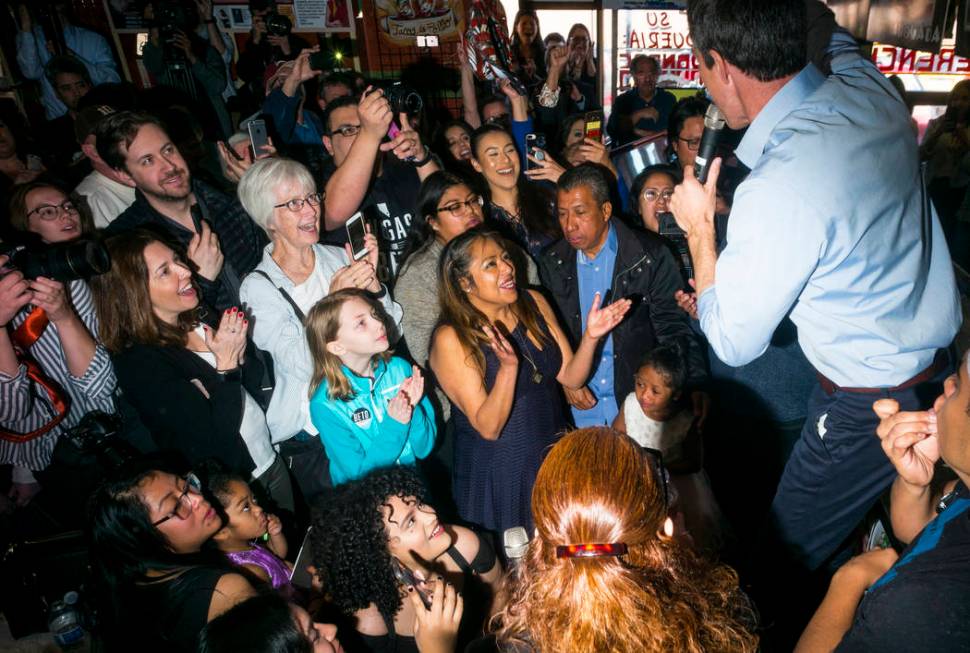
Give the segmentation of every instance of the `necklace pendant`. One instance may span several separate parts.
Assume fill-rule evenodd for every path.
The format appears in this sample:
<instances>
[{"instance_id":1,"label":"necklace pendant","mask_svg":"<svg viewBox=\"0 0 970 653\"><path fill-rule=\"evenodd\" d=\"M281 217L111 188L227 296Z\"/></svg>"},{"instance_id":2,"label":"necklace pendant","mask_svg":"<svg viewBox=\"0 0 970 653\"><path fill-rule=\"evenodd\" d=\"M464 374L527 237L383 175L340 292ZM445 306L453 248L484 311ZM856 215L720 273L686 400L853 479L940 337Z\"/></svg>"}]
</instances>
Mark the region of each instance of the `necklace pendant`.
<instances>
[{"instance_id":1,"label":"necklace pendant","mask_svg":"<svg viewBox=\"0 0 970 653\"><path fill-rule=\"evenodd\" d=\"M535 369L531 377L533 384L540 385L543 381L544 377L542 373Z\"/></svg>"}]
</instances>

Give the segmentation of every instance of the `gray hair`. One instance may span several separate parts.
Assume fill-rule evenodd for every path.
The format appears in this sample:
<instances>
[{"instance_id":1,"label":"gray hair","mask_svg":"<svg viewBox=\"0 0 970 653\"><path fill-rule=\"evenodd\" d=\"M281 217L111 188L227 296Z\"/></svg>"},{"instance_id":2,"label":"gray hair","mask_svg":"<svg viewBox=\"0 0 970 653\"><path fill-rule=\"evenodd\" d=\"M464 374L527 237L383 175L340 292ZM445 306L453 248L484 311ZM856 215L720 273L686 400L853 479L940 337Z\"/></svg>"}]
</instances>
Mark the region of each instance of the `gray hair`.
<instances>
[{"instance_id":1,"label":"gray hair","mask_svg":"<svg viewBox=\"0 0 970 653\"><path fill-rule=\"evenodd\" d=\"M304 165L294 160L280 157L270 157L255 162L241 177L237 188L237 192L240 203L256 224L262 228L272 238L274 207L278 202L276 195L276 188L288 182L294 182L301 187L305 193L315 192L316 185L311 173Z\"/></svg>"}]
</instances>

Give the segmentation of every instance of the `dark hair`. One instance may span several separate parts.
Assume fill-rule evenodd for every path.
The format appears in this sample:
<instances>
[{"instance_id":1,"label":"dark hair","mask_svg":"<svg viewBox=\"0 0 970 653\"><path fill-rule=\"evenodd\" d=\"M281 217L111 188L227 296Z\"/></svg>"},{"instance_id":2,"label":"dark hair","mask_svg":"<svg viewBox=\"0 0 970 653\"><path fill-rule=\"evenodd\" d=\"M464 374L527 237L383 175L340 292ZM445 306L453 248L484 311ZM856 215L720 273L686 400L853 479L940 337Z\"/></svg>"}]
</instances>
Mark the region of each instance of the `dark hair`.
<instances>
[{"instance_id":1,"label":"dark hair","mask_svg":"<svg viewBox=\"0 0 970 653\"><path fill-rule=\"evenodd\" d=\"M509 107L507 97L503 95L490 94L483 97L479 100L478 107L479 113L483 112L484 107L493 103L501 103L508 111Z\"/></svg>"},{"instance_id":2,"label":"dark hair","mask_svg":"<svg viewBox=\"0 0 970 653\"><path fill-rule=\"evenodd\" d=\"M438 204L446 191L455 186L464 185L471 186L464 178L447 171L436 171L427 177L422 183L419 190L417 200L417 210L412 218L407 243L399 262L399 269L403 269L405 261L414 253L424 248L427 243L434 238L434 234L429 223L428 219L437 215Z\"/></svg>"},{"instance_id":3,"label":"dark hair","mask_svg":"<svg viewBox=\"0 0 970 653\"><path fill-rule=\"evenodd\" d=\"M91 78L88 69L81 60L72 55L56 55L49 60L44 68L45 77L56 90L56 77L60 74L75 74L91 85Z\"/></svg>"},{"instance_id":4,"label":"dark hair","mask_svg":"<svg viewBox=\"0 0 970 653\"><path fill-rule=\"evenodd\" d=\"M512 24L512 33L510 39L511 49L511 53L513 57L521 62L520 53L521 44L517 33L517 26L520 19L526 17L530 17L535 21L536 27L536 33L529 47L530 56L534 59L538 71L544 70L545 56L545 47L541 31L539 19L535 11L527 9L520 9L516 14Z\"/></svg>"},{"instance_id":5,"label":"dark hair","mask_svg":"<svg viewBox=\"0 0 970 653\"><path fill-rule=\"evenodd\" d=\"M585 120L585 113L574 113L567 117L563 123L560 126L558 133L559 143L560 149L565 150L571 128L575 122Z\"/></svg>"},{"instance_id":6,"label":"dark hair","mask_svg":"<svg viewBox=\"0 0 970 653\"><path fill-rule=\"evenodd\" d=\"M374 470L363 477L337 488L332 499L318 505L314 512L314 535L311 542L314 563L321 581L337 607L347 613L367 608L372 602L387 620L393 619L402 604L402 595L392 570L391 555L388 550L388 535L384 522L382 508L390 497L415 497L423 503L427 493L415 470L407 466L397 465Z\"/></svg>"},{"instance_id":7,"label":"dark hair","mask_svg":"<svg viewBox=\"0 0 970 653\"><path fill-rule=\"evenodd\" d=\"M27 216L27 196L35 190L43 188L52 188L62 193L78 210L81 235L87 235L94 231L93 221L82 197L77 197L58 183L53 181L44 181L43 178L36 180L14 186L11 193L8 205L9 226L15 231L24 232L29 232L29 220Z\"/></svg>"},{"instance_id":8,"label":"dark hair","mask_svg":"<svg viewBox=\"0 0 970 653\"><path fill-rule=\"evenodd\" d=\"M240 474L222 467L217 467L213 465L208 471L207 477L207 485L209 492L225 506L231 498L230 493L230 483L234 482L238 482L249 487L249 482L244 476Z\"/></svg>"},{"instance_id":9,"label":"dark hair","mask_svg":"<svg viewBox=\"0 0 970 653\"><path fill-rule=\"evenodd\" d=\"M98 154L108 166L116 170L126 170L126 155L124 151L130 146L143 126L149 124L154 125L163 130L165 129L160 120L151 114L131 111L120 111L106 117L99 122L94 132Z\"/></svg>"},{"instance_id":10,"label":"dark hair","mask_svg":"<svg viewBox=\"0 0 970 653\"><path fill-rule=\"evenodd\" d=\"M683 349L677 342L660 345L646 352L641 359L637 367L637 371L645 367L651 367L660 374L671 388L675 396L682 391L686 383L688 374L686 361Z\"/></svg>"},{"instance_id":11,"label":"dark hair","mask_svg":"<svg viewBox=\"0 0 970 653\"><path fill-rule=\"evenodd\" d=\"M452 328L462 348L467 355L466 361L484 377L486 365L483 349L487 346L488 340L482 329L490 323L487 317L470 302L463 287L463 281L473 285L470 271L473 260L472 246L480 242L491 240L508 252L509 244L498 232L482 227L475 227L452 239L444 248L439 259L437 271L438 294L440 313L438 325ZM511 309L524 327L527 334L541 345L548 339L540 325L542 319L539 309L527 294L529 290L521 290Z\"/></svg>"},{"instance_id":12,"label":"dark hair","mask_svg":"<svg viewBox=\"0 0 970 653\"><path fill-rule=\"evenodd\" d=\"M630 193L631 210L634 214L639 212L638 205L638 198L648 178L654 174L660 173L668 175L673 181L675 186L682 181L681 169L671 164L654 164L643 169L636 177L632 183Z\"/></svg>"},{"instance_id":13,"label":"dark hair","mask_svg":"<svg viewBox=\"0 0 970 653\"><path fill-rule=\"evenodd\" d=\"M208 623L200 633L198 653L237 653L241 651L258 651L262 653L313 653L313 645L298 626L289 603L276 592L265 592L240 603Z\"/></svg>"},{"instance_id":14,"label":"dark hair","mask_svg":"<svg viewBox=\"0 0 970 653\"><path fill-rule=\"evenodd\" d=\"M645 61L650 62L655 72L659 74L661 70L660 64L658 59L649 55L643 54L636 55L631 61L629 68L631 74L635 73L637 67L640 62Z\"/></svg>"},{"instance_id":15,"label":"dark hair","mask_svg":"<svg viewBox=\"0 0 970 653\"><path fill-rule=\"evenodd\" d=\"M161 320L154 314L149 289L149 274L143 253L150 244L158 242L181 254L182 249L157 232L146 228L138 228L109 237L105 243L111 257L112 265L108 272L94 277L89 282L99 319L99 336L106 348L115 354L134 344L167 347L185 347L189 333L201 319L204 313L201 303L198 307L181 313L175 326Z\"/></svg>"},{"instance_id":16,"label":"dark hair","mask_svg":"<svg viewBox=\"0 0 970 653\"><path fill-rule=\"evenodd\" d=\"M338 109L351 106L358 106L360 99L355 95L350 95L337 98L327 104L322 117L325 133L328 137L333 135L333 130L330 124L330 120L332 113Z\"/></svg>"},{"instance_id":17,"label":"dark hair","mask_svg":"<svg viewBox=\"0 0 970 653\"><path fill-rule=\"evenodd\" d=\"M717 51L724 60L740 69L743 73L763 82L773 81L799 72L807 64L807 17L805 3L801 0L692 0L688 3L687 18L695 49L703 58L707 68L715 64L710 52Z\"/></svg>"},{"instance_id":18,"label":"dark hair","mask_svg":"<svg viewBox=\"0 0 970 653\"><path fill-rule=\"evenodd\" d=\"M561 192L568 192L582 186L587 187L598 206L611 201L610 185L604 176L602 166L591 163L583 163L578 166L567 169L560 177L557 183L557 189Z\"/></svg>"},{"instance_id":19,"label":"dark hair","mask_svg":"<svg viewBox=\"0 0 970 653\"><path fill-rule=\"evenodd\" d=\"M354 95L354 87L352 82L344 75L340 73L331 73L321 80L318 86L318 94L321 98L325 87L331 87L341 85L346 87L350 92L350 96Z\"/></svg>"},{"instance_id":20,"label":"dark hair","mask_svg":"<svg viewBox=\"0 0 970 653\"><path fill-rule=\"evenodd\" d=\"M125 604L125 590L148 578L148 572L175 572L187 568L205 566L230 570L234 569L220 553L205 550L195 553L177 553L171 550L165 535L152 525L148 508L138 494L139 488L157 474L179 474L174 468L153 458L144 457L130 462L102 485L91 497L89 505L88 532L92 577L97 581L99 600L108 610L102 614L118 627L124 629L123 613L131 607ZM173 595L178 596L179 588L173 587Z\"/></svg>"},{"instance_id":21,"label":"dark hair","mask_svg":"<svg viewBox=\"0 0 970 653\"><path fill-rule=\"evenodd\" d=\"M679 100L671 113L668 124L667 145L668 160L672 160L675 152L674 147L687 120L692 117L704 117L710 103L708 99L700 95L695 95Z\"/></svg>"},{"instance_id":22,"label":"dark hair","mask_svg":"<svg viewBox=\"0 0 970 653\"><path fill-rule=\"evenodd\" d=\"M432 140L432 149L439 157L447 170L453 171L457 168L466 172L469 167L467 161L459 161L451 153L447 138L447 131L454 127L458 127L468 134L470 140L473 133L473 128L465 121L461 119L455 119L438 125L434 132Z\"/></svg>"},{"instance_id":23,"label":"dark hair","mask_svg":"<svg viewBox=\"0 0 970 653\"><path fill-rule=\"evenodd\" d=\"M561 233L553 207L556 199L547 187L531 181L520 170L520 175L517 181L518 198L521 220L530 233L537 232L557 239L561 237ZM515 142L509 131L500 126L492 124L484 124L472 133L472 149L473 155L477 160L478 148L481 141L485 136L494 133L503 133ZM482 181L481 186L486 195L486 199L490 201L490 190L482 175ZM520 169L524 170L524 165L520 165ZM526 243L520 243L524 248Z\"/></svg>"}]
</instances>

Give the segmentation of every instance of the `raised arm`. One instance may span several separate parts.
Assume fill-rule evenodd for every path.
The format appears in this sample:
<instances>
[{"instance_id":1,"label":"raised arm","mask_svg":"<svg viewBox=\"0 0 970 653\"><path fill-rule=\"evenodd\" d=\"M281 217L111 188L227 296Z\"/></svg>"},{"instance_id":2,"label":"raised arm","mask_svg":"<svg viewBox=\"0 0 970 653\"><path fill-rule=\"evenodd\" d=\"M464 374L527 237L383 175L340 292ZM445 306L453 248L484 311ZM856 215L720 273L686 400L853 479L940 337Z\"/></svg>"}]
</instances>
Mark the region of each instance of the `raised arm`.
<instances>
[{"instance_id":1,"label":"raised arm","mask_svg":"<svg viewBox=\"0 0 970 653\"><path fill-rule=\"evenodd\" d=\"M600 307L600 294L596 292L587 320L587 327L581 338L580 345L574 353L564 332L556 319L554 311L547 301L539 292L530 291L561 353L563 362L557 380L565 387L574 390L584 387L592 369L593 360L601 338L607 335L623 318L631 306L631 301L627 299L620 299L605 307Z\"/></svg>"},{"instance_id":2,"label":"raised arm","mask_svg":"<svg viewBox=\"0 0 970 653\"><path fill-rule=\"evenodd\" d=\"M477 94L475 89L474 74L467 60L463 59L461 67L461 88L463 107L463 115L465 120L473 129L477 129L481 124L481 119L477 105Z\"/></svg>"},{"instance_id":3,"label":"raised arm","mask_svg":"<svg viewBox=\"0 0 970 653\"><path fill-rule=\"evenodd\" d=\"M487 390L484 383L483 372L477 369L470 354L462 345L452 327L445 326L438 329L433 336L430 359L430 364L438 382L450 401L468 418L473 428L486 440L498 440L512 410L519 361L515 351L501 333L494 329L489 328L486 333L491 348L498 358L500 366L491 390Z\"/></svg>"},{"instance_id":4,"label":"raised arm","mask_svg":"<svg viewBox=\"0 0 970 653\"><path fill-rule=\"evenodd\" d=\"M393 117L390 106L382 91L368 88L358 106L360 129L344 161L335 171L326 184L325 208L324 215L326 230L341 228L359 208L367 192L380 150L381 141L387 132ZM323 138L345 137L335 134ZM331 125L334 129L340 125Z\"/></svg>"}]
</instances>

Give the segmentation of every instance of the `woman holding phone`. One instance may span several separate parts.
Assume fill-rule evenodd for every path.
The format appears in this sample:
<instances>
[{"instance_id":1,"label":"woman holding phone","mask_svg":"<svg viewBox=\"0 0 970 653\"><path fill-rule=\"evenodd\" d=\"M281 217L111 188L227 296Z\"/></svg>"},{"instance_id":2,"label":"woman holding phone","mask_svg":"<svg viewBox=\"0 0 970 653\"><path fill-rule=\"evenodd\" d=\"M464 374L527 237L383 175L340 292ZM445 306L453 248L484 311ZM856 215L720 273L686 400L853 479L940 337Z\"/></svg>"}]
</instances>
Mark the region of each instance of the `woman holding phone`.
<instances>
[{"instance_id":1,"label":"woman holding phone","mask_svg":"<svg viewBox=\"0 0 970 653\"><path fill-rule=\"evenodd\" d=\"M276 387L266 413L273 443L280 444L284 459L296 461L291 467L304 495L308 499L323 490L330 482L319 473L327 467L321 459L322 449L309 416L309 386L313 370L304 327L305 316L313 305L331 292L345 288L357 288L373 293L399 328L403 312L377 278L377 241L372 233L365 236L366 255L356 261L349 245L343 249L319 244L322 197L308 169L298 162L283 157L258 160L240 179L238 193L241 204L257 224L265 230L271 242L266 246L261 263L241 282L240 299L251 311L254 343L273 357Z\"/></svg>"}]
</instances>

